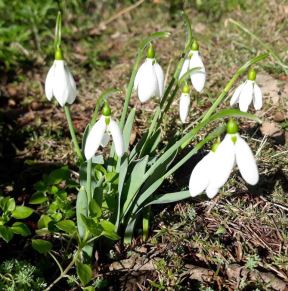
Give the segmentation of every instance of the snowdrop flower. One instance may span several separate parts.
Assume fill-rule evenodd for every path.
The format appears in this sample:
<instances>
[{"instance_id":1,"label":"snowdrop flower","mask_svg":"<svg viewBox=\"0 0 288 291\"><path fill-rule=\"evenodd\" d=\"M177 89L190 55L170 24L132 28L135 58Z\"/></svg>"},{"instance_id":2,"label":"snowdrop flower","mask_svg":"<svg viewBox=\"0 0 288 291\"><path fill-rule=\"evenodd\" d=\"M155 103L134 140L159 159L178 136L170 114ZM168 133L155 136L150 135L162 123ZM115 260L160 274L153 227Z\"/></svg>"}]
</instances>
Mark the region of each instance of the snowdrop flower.
<instances>
[{"instance_id":1,"label":"snowdrop flower","mask_svg":"<svg viewBox=\"0 0 288 291\"><path fill-rule=\"evenodd\" d=\"M230 101L230 105L232 106L235 104L239 103L239 109L244 112L247 112L249 106L253 99L253 103L255 110L260 110L262 107L262 95L261 90L255 81L256 77L256 73L254 69L252 68L251 68L248 73L248 80L247 80L239 86L238 86L233 95Z\"/></svg>"},{"instance_id":2,"label":"snowdrop flower","mask_svg":"<svg viewBox=\"0 0 288 291\"><path fill-rule=\"evenodd\" d=\"M237 164L239 170L243 178L248 184L253 185L257 184L259 177L258 168L252 152L249 146L239 134L237 124L234 120L230 120L227 125L227 134L222 142L214 145L211 150L195 167L192 172L189 183L189 190L192 197L194 197L200 194L205 190L208 197L212 198L217 194L219 190L227 181L232 171L235 164Z\"/></svg>"},{"instance_id":3,"label":"snowdrop flower","mask_svg":"<svg viewBox=\"0 0 288 291\"><path fill-rule=\"evenodd\" d=\"M179 79L190 69L196 68L200 68L196 71L191 73L190 76L191 81L193 86L197 92L201 92L203 89L205 84L206 78L206 73L204 65L202 61L202 59L199 53L199 46L198 44L195 40L192 45L191 51L189 53L183 64L179 77Z\"/></svg>"},{"instance_id":4,"label":"snowdrop flower","mask_svg":"<svg viewBox=\"0 0 288 291\"><path fill-rule=\"evenodd\" d=\"M76 95L76 85L72 75L65 62L62 55L61 49L58 47L55 53L55 59L53 64L49 70L46 78L45 85L45 95L50 102L54 96L58 102L62 107L67 104L71 104L75 101Z\"/></svg>"},{"instance_id":5,"label":"snowdrop flower","mask_svg":"<svg viewBox=\"0 0 288 291\"><path fill-rule=\"evenodd\" d=\"M180 97L179 110L180 115L180 119L182 123L185 123L189 112L190 100L190 89L188 85L186 83L183 87L182 92Z\"/></svg>"},{"instance_id":6,"label":"snowdrop flower","mask_svg":"<svg viewBox=\"0 0 288 291\"><path fill-rule=\"evenodd\" d=\"M147 101L153 97L158 97L162 98L164 91L164 73L160 65L156 62L155 57L155 52L151 44L147 52L147 57L144 63L139 68L134 81L134 90L137 90L139 99L142 103Z\"/></svg>"},{"instance_id":7,"label":"snowdrop flower","mask_svg":"<svg viewBox=\"0 0 288 291\"><path fill-rule=\"evenodd\" d=\"M108 144L111 134L114 144L116 153L118 157L122 157L124 153L124 143L122 134L120 128L116 122L111 118L111 110L108 104L106 102L102 110L102 115L89 132L85 145L84 153L87 160L91 159L94 156L100 145L104 147Z\"/></svg>"}]
</instances>

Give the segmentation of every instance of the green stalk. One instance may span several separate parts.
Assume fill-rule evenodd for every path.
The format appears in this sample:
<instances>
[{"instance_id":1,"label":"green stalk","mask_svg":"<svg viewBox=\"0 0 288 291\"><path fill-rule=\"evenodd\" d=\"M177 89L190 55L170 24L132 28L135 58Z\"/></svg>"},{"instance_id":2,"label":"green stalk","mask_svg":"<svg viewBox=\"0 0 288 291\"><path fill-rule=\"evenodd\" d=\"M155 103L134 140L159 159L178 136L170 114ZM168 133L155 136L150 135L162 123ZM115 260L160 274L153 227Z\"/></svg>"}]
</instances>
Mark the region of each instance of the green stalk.
<instances>
[{"instance_id":1,"label":"green stalk","mask_svg":"<svg viewBox=\"0 0 288 291\"><path fill-rule=\"evenodd\" d=\"M262 54L251 59L238 69L231 79L230 80L226 85L224 89L212 105L209 109L205 114L203 118L202 117L202 122L207 120L215 110L218 106L224 99L233 85L240 76L252 65L268 57L269 56L269 52Z\"/></svg>"},{"instance_id":2,"label":"green stalk","mask_svg":"<svg viewBox=\"0 0 288 291\"><path fill-rule=\"evenodd\" d=\"M89 159L87 162L87 177L86 188L87 196L88 212L88 217L89 215L89 206L92 199L91 184L92 165L92 159Z\"/></svg>"},{"instance_id":3,"label":"green stalk","mask_svg":"<svg viewBox=\"0 0 288 291\"><path fill-rule=\"evenodd\" d=\"M79 146L75 132L75 128L74 128L73 124L69 107L66 104L64 107L64 110L68 124L69 129L74 146L74 149L78 157L81 162L84 160L82 153Z\"/></svg>"}]
</instances>

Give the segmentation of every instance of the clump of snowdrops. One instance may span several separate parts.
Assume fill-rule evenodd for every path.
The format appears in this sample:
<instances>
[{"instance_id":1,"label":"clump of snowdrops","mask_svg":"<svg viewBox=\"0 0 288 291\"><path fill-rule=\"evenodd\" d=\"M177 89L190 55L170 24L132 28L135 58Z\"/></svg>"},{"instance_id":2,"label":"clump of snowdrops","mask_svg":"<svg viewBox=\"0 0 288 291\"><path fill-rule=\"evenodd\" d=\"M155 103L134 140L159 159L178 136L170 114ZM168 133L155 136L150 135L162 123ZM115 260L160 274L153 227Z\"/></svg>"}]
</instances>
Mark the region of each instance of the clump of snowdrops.
<instances>
[{"instance_id":1,"label":"clump of snowdrops","mask_svg":"<svg viewBox=\"0 0 288 291\"><path fill-rule=\"evenodd\" d=\"M242 176L247 183L254 185L258 182L259 176L256 162L251 149L238 132L239 118L247 118L260 122L256 116L246 112L252 101L256 110L262 107L262 98L261 91L255 82L256 74L253 66L267 57L269 53L259 55L249 60L237 70L208 110L189 127L189 117L192 89L201 94L205 88L206 76L205 62L201 56L201 44L193 38L190 21L183 12L183 17L186 33L186 40L183 51L178 57L176 66L166 87L163 80L165 74L161 65L161 56L157 55L154 48L155 43L170 36L169 32L155 32L140 42L128 86L123 97L122 115L119 121L115 118L116 114L109 106L109 96L122 91L109 87L95 101L95 110L83 135L81 147L74 129L69 106L74 103L77 96L76 83L65 59L61 46L61 12L57 16L55 39L55 59L46 77L45 94L50 102L54 97L65 112L79 166L80 180L76 206L76 222L72 219L66 219L56 223L57 228L74 241L74 253L68 266L64 269L51 251L52 244L42 239L33 240L34 248L42 253L49 253L59 266L60 274L46 290L50 289L62 278L69 277L68 272L75 265L81 284L86 287L92 277L91 266L94 242L102 237L114 240L123 239L125 243L130 243L133 237L142 228L143 239L148 237L149 217L152 205L170 203L193 197L206 191L208 197L213 198L225 184L236 163ZM195 167L191 174L190 182L186 190L163 194L160 190L161 185L205 145L212 143L211 150ZM143 103L148 102L153 98L157 102L157 106L141 138L132 145L129 144L136 113L136 108L128 108L133 94ZM179 116L184 128L182 135L170 136L168 141L163 140L162 127L165 116L171 107L172 101L179 97ZM239 102L240 109L232 108L219 109L240 77L249 70L248 80L237 88L231 99L231 107ZM185 154L183 150L189 145L191 150ZM102 148L108 149L108 154L103 154ZM226 134L222 142L221 134Z\"/></svg>"}]
</instances>

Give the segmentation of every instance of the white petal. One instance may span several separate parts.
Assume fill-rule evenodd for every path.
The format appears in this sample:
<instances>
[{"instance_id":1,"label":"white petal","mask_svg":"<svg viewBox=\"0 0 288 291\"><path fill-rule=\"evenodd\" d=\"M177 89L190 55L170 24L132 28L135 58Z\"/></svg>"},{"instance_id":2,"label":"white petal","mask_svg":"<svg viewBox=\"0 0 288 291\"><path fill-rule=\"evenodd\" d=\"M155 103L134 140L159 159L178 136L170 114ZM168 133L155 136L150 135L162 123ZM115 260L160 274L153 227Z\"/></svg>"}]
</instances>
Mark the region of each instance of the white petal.
<instances>
[{"instance_id":1,"label":"white petal","mask_svg":"<svg viewBox=\"0 0 288 291\"><path fill-rule=\"evenodd\" d=\"M209 196L207 197L211 199L214 198L219 191L219 188L213 188L210 186L208 186L206 190L206 195Z\"/></svg>"},{"instance_id":2,"label":"white petal","mask_svg":"<svg viewBox=\"0 0 288 291\"><path fill-rule=\"evenodd\" d=\"M230 100L230 106L234 106L233 105L238 103L239 101L239 97L244 85L245 85L245 82L243 83L237 87Z\"/></svg>"},{"instance_id":3,"label":"white petal","mask_svg":"<svg viewBox=\"0 0 288 291\"><path fill-rule=\"evenodd\" d=\"M163 97L164 89L164 73L162 68L158 63L154 63L154 68L158 83L159 95L160 99L161 98Z\"/></svg>"},{"instance_id":4,"label":"white petal","mask_svg":"<svg viewBox=\"0 0 288 291\"><path fill-rule=\"evenodd\" d=\"M95 154L99 147L102 141L106 128L105 118L106 117L102 116L101 117L95 124L90 131L86 140L84 152L85 156L87 160L91 159Z\"/></svg>"},{"instance_id":5,"label":"white petal","mask_svg":"<svg viewBox=\"0 0 288 291\"><path fill-rule=\"evenodd\" d=\"M141 102L145 102L149 100L151 97L155 97L159 92L157 77L153 66L153 61L155 60L148 58L142 66L141 66L139 74L138 87L137 85L138 91L138 96Z\"/></svg>"},{"instance_id":6,"label":"white petal","mask_svg":"<svg viewBox=\"0 0 288 291\"><path fill-rule=\"evenodd\" d=\"M189 69L190 59L188 58L186 59L185 59L183 64L179 75L179 80Z\"/></svg>"},{"instance_id":7,"label":"white petal","mask_svg":"<svg viewBox=\"0 0 288 291\"><path fill-rule=\"evenodd\" d=\"M233 168L235 161L235 146L231 139L232 135L228 134L227 133L225 137L218 147L215 153L214 163L212 164L213 168L211 170L211 177L209 183L209 187L213 189L221 188L226 182L228 179Z\"/></svg>"},{"instance_id":8,"label":"white petal","mask_svg":"<svg viewBox=\"0 0 288 291\"><path fill-rule=\"evenodd\" d=\"M253 102L255 110L260 110L262 107L262 102L263 104L262 97L262 93L260 88L256 83L255 81L254 85L254 89Z\"/></svg>"},{"instance_id":9,"label":"white petal","mask_svg":"<svg viewBox=\"0 0 288 291\"><path fill-rule=\"evenodd\" d=\"M48 100L51 101L53 97L53 85L55 70L55 68L54 63L49 70L45 81L45 94Z\"/></svg>"},{"instance_id":10,"label":"white petal","mask_svg":"<svg viewBox=\"0 0 288 291\"><path fill-rule=\"evenodd\" d=\"M249 184L254 185L258 183L259 177L258 168L253 154L248 144L238 135L237 140L235 144L236 160L239 170L244 180Z\"/></svg>"},{"instance_id":11,"label":"white petal","mask_svg":"<svg viewBox=\"0 0 288 291\"><path fill-rule=\"evenodd\" d=\"M54 61L55 67L55 71L53 83L53 94L56 99L62 107L65 105L68 99L69 95L70 81L69 83L68 77L66 73L63 60L56 60Z\"/></svg>"},{"instance_id":12,"label":"white petal","mask_svg":"<svg viewBox=\"0 0 288 291\"><path fill-rule=\"evenodd\" d=\"M193 53L190 62L189 69L196 68L201 68L198 70L190 74L191 81L196 91L201 92L203 89L205 84L206 78L206 73L204 65L198 51L193 51Z\"/></svg>"},{"instance_id":13,"label":"white petal","mask_svg":"<svg viewBox=\"0 0 288 291\"><path fill-rule=\"evenodd\" d=\"M116 122L111 118L110 117L110 122L108 126L108 128L110 132L111 133L115 148L116 154L119 156L117 157L122 157L124 153L124 142L122 133L120 128Z\"/></svg>"},{"instance_id":14,"label":"white petal","mask_svg":"<svg viewBox=\"0 0 288 291\"><path fill-rule=\"evenodd\" d=\"M243 112L247 112L248 108L252 101L253 95L253 85L254 81L248 80L247 80L244 85L242 90L241 91L239 98L239 109Z\"/></svg>"},{"instance_id":15,"label":"white petal","mask_svg":"<svg viewBox=\"0 0 288 291\"><path fill-rule=\"evenodd\" d=\"M69 89L69 94L67 102L69 104L73 104L75 100L77 92L76 89L76 84L72 75L66 64L65 66L66 76L68 80L70 86Z\"/></svg>"},{"instance_id":16,"label":"white petal","mask_svg":"<svg viewBox=\"0 0 288 291\"><path fill-rule=\"evenodd\" d=\"M209 177L210 173L211 165L213 162L214 158L214 154L211 150L205 157L200 160L193 170L190 177L189 184L189 190L192 197L194 197L200 194L205 190L208 185L209 181Z\"/></svg>"},{"instance_id":17,"label":"white petal","mask_svg":"<svg viewBox=\"0 0 288 291\"><path fill-rule=\"evenodd\" d=\"M182 93L180 97L179 107L180 119L182 123L185 123L188 115L190 102L190 95L186 93Z\"/></svg>"},{"instance_id":18,"label":"white petal","mask_svg":"<svg viewBox=\"0 0 288 291\"><path fill-rule=\"evenodd\" d=\"M103 136L101 141L101 145L102 147L106 147L110 140L110 135L109 134L105 132Z\"/></svg>"},{"instance_id":19,"label":"white petal","mask_svg":"<svg viewBox=\"0 0 288 291\"><path fill-rule=\"evenodd\" d=\"M144 68L145 66L144 67L145 62L139 67L134 80L134 84L133 89L136 90L137 90L139 82L140 77L143 73Z\"/></svg>"}]
</instances>

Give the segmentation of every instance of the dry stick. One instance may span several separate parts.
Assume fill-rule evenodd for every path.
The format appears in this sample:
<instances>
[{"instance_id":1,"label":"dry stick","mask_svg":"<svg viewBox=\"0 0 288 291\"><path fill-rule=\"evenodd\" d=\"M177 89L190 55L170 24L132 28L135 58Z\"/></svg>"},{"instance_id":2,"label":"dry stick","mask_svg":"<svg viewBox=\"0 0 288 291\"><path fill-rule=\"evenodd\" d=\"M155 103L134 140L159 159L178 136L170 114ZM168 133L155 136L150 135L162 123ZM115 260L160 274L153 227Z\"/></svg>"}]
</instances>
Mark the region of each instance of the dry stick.
<instances>
[{"instance_id":1,"label":"dry stick","mask_svg":"<svg viewBox=\"0 0 288 291\"><path fill-rule=\"evenodd\" d=\"M132 5L121 10L117 13L111 17L107 20L102 22L101 24L100 22L100 26L105 26L112 22L116 19L120 17L124 14L129 12L137 7L142 4L145 0L141 0Z\"/></svg>"}]
</instances>

